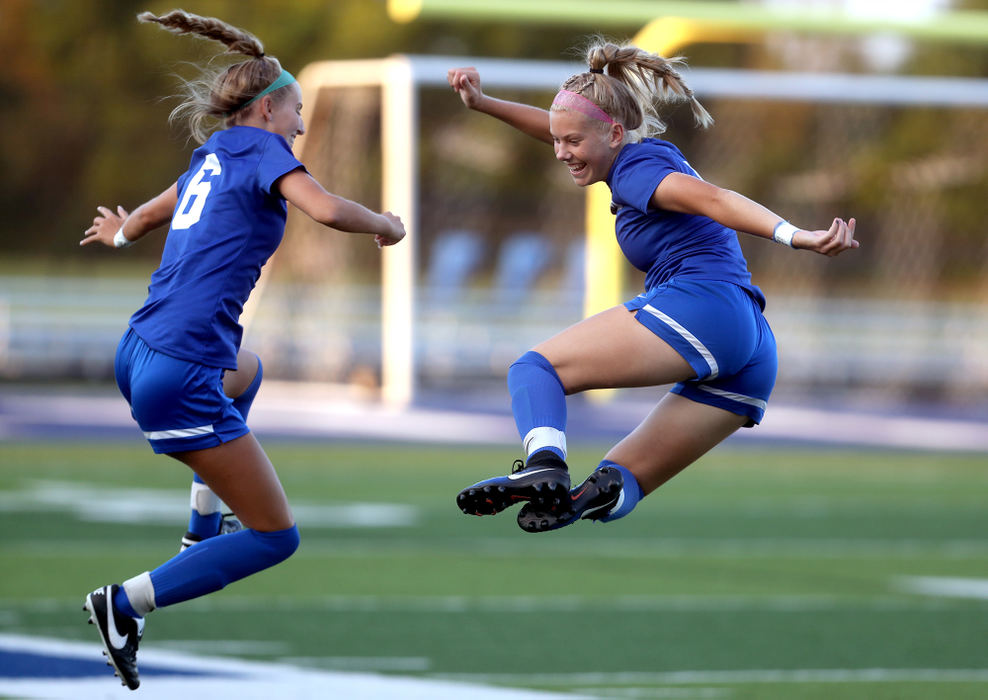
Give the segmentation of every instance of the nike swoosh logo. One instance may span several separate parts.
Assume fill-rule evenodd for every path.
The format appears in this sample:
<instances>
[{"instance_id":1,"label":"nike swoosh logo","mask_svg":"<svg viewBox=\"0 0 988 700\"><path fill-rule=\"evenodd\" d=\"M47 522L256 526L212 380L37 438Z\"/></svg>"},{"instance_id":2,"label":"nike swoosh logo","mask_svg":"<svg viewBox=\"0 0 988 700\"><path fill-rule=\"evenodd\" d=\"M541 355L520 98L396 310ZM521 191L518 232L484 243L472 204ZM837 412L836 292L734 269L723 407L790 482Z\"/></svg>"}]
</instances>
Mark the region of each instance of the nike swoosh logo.
<instances>
[{"instance_id":1,"label":"nike swoosh logo","mask_svg":"<svg viewBox=\"0 0 988 700\"><path fill-rule=\"evenodd\" d=\"M538 470L519 472L508 475L507 478L511 480L516 480L525 477L544 472L551 472L557 470L554 468L544 468Z\"/></svg>"},{"instance_id":2,"label":"nike swoosh logo","mask_svg":"<svg viewBox=\"0 0 988 700\"><path fill-rule=\"evenodd\" d=\"M115 649L122 650L127 642L127 637L120 635L116 626L114 616L114 607L112 599L108 592L106 596L107 616L107 622L109 642ZM109 586L106 590L110 592Z\"/></svg>"},{"instance_id":3,"label":"nike swoosh logo","mask_svg":"<svg viewBox=\"0 0 988 700\"><path fill-rule=\"evenodd\" d=\"M625 500L625 492L623 488L622 488L617 501L611 509L610 512L616 512L622 507Z\"/></svg>"},{"instance_id":4,"label":"nike swoosh logo","mask_svg":"<svg viewBox=\"0 0 988 700\"><path fill-rule=\"evenodd\" d=\"M582 515L583 518L586 518L592 514L596 512L609 507L609 504L606 504L599 506L585 510Z\"/></svg>"},{"instance_id":5,"label":"nike swoosh logo","mask_svg":"<svg viewBox=\"0 0 988 700\"><path fill-rule=\"evenodd\" d=\"M624 502L624 491L622 490L616 502L612 504L606 504L585 510L581 517L585 519L590 515L604 509L608 511L601 516L604 517L618 510Z\"/></svg>"}]
</instances>

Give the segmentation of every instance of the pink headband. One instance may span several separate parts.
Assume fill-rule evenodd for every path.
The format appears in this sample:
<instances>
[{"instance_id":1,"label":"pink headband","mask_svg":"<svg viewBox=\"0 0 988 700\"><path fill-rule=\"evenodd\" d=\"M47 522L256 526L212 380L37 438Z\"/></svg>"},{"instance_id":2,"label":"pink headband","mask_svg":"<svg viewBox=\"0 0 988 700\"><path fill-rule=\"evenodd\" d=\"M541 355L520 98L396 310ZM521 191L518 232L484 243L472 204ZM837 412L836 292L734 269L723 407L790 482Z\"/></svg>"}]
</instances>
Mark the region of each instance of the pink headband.
<instances>
[{"instance_id":1,"label":"pink headband","mask_svg":"<svg viewBox=\"0 0 988 700\"><path fill-rule=\"evenodd\" d=\"M560 90L553 100L552 106L577 111L591 118L607 123L614 124L616 123L608 114L592 101L580 94L566 90Z\"/></svg>"}]
</instances>

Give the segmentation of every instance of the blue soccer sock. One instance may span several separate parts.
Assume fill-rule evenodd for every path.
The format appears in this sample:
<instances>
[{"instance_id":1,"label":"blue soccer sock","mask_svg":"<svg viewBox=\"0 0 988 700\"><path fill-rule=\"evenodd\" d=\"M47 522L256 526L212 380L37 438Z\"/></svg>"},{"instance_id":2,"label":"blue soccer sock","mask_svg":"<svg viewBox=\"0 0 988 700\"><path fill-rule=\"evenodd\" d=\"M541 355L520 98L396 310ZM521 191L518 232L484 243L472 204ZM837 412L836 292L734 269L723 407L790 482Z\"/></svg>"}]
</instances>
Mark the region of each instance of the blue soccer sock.
<instances>
[{"instance_id":1,"label":"blue soccer sock","mask_svg":"<svg viewBox=\"0 0 988 700\"><path fill-rule=\"evenodd\" d=\"M258 357L257 373L248 387L238 396L233 398L233 406L241 415L246 423L253 401L257 394L263 378L263 365Z\"/></svg>"},{"instance_id":2,"label":"blue soccer sock","mask_svg":"<svg viewBox=\"0 0 988 700\"><path fill-rule=\"evenodd\" d=\"M622 518L630 513L644 496L643 490L634 475L624 466L605 459L598 466L598 470L604 467L610 467L616 469L621 473L623 480L623 487L621 496L616 507L607 515L599 519L600 522L609 522Z\"/></svg>"},{"instance_id":3,"label":"blue soccer sock","mask_svg":"<svg viewBox=\"0 0 988 700\"><path fill-rule=\"evenodd\" d=\"M211 491L198 474L194 474L191 490L191 510L188 531L202 539L205 539L216 536L219 532L222 516L220 509L220 499Z\"/></svg>"},{"instance_id":4,"label":"blue soccer sock","mask_svg":"<svg viewBox=\"0 0 988 700\"><path fill-rule=\"evenodd\" d=\"M150 572L150 578L153 585L155 607L163 607L205 595L221 589L230 583L272 566L288 558L298 548L299 536L297 525L287 529L271 532L263 532L247 529L206 540L191 547Z\"/></svg>"},{"instance_id":5,"label":"blue soccer sock","mask_svg":"<svg viewBox=\"0 0 988 700\"><path fill-rule=\"evenodd\" d=\"M512 364L508 373L508 386L512 401L512 409L519 434L523 441L526 458L540 451L548 451L565 460L566 456L565 428L567 419L564 387L551 363L542 355L533 351L528 351Z\"/></svg>"}]
</instances>

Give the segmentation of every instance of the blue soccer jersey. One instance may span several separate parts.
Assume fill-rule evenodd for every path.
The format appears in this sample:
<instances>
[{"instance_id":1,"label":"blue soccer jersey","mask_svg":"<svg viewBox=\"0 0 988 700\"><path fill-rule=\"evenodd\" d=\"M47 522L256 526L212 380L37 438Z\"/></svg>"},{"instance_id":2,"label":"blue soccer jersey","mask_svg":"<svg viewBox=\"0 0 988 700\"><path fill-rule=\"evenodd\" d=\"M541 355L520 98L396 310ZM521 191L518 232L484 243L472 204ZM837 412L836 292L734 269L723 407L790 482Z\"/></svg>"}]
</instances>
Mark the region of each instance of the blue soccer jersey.
<instances>
[{"instance_id":1,"label":"blue soccer jersey","mask_svg":"<svg viewBox=\"0 0 988 700\"><path fill-rule=\"evenodd\" d=\"M666 176L674 172L699 177L676 146L666 141L648 138L640 142L625 145L616 158L606 179L611 191L613 204L617 207L616 236L623 253L634 266L646 273L645 287L649 290L671 279L682 277L732 282L749 291L763 309L766 302L761 291L753 284L735 232L708 217L665 211L649 205L654 191Z\"/></svg>"},{"instance_id":2,"label":"blue soccer jersey","mask_svg":"<svg viewBox=\"0 0 988 700\"><path fill-rule=\"evenodd\" d=\"M181 359L215 367L234 369L243 331L239 321L242 309L260 274L262 266L279 245L284 233L287 210L285 201L273 187L279 177L304 166L295 158L284 137L255 127L237 126L214 133L192 156L189 170L178 179L178 198L159 268L152 274L147 301L130 319L130 326L154 350Z\"/></svg>"}]
</instances>

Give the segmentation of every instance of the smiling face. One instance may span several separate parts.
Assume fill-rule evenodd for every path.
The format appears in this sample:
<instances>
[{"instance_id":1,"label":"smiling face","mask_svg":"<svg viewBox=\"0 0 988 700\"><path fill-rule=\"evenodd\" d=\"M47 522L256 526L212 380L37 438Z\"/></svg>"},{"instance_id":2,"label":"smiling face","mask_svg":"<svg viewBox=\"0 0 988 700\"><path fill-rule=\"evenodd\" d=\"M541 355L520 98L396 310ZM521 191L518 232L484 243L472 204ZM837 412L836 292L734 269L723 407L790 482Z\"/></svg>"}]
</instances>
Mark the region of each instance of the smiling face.
<instances>
[{"instance_id":1,"label":"smiling face","mask_svg":"<svg viewBox=\"0 0 988 700\"><path fill-rule=\"evenodd\" d=\"M265 128L269 131L282 135L292 148L296 136L306 133L301 115L302 103L302 96L299 84L295 82L285 88L287 95L277 102L266 97L262 99L262 110L266 119Z\"/></svg>"},{"instance_id":2,"label":"smiling face","mask_svg":"<svg viewBox=\"0 0 988 700\"><path fill-rule=\"evenodd\" d=\"M562 109L551 109L550 114L550 133L552 137L556 158L566 165L576 184L582 187L605 180L612 164L623 143L624 130L620 124L608 124L587 116L579 112Z\"/></svg>"}]
</instances>

